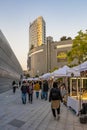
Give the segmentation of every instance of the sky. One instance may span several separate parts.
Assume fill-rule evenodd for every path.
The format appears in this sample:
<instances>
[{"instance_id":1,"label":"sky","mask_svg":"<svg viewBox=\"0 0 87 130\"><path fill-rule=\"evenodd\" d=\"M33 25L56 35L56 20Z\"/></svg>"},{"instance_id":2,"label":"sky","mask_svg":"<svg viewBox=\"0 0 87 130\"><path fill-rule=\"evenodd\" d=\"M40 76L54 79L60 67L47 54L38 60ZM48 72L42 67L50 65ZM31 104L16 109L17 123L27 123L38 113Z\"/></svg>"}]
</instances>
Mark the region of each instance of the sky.
<instances>
[{"instance_id":1,"label":"sky","mask_svg":"<svg viewBox=\"0 0 87 130\"><path fill-rule=\"evenodd\" d=\"M65 36L74 38L80 30L85 31L87 28L87 0L0 0L0 29L6 38L10 45L17 58L23 69L24 70L28 69L27 68L27 57L29 49L29 25L38 17L42 15L46 23L46 36L52 36L54 41L59 41L62 36Z\"/></svg>"}]
</instances>

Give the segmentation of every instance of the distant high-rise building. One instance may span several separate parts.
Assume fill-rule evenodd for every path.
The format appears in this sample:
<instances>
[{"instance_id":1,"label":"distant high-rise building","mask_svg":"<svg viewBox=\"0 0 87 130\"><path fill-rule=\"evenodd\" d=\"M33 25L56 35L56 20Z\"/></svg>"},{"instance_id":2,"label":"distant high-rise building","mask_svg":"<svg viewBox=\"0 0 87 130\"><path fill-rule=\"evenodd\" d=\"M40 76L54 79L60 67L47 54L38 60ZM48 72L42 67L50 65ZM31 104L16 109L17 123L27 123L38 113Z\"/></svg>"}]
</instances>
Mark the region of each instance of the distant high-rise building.
<instances>
[{"instance_id":1,"label":"distant high-rise building","mask_svg":"<svg viewBox=\"0 0 87 130\"><path fill-rule=\"evenodd\" d=\"M46 43L46 25L44 20L42 16L39 17L30 24L29 29L29 48L32 49L34 47L41 46L41 45Z\"/></svg>"},{"instance_id":2,"label":"distant high-rise building","mask_svg":"<svg viewBox=\"0 0 87 130\"><path fill-rule=\"evenodd\" d=\"M46 37L46 28L45 21L44 21L42 16L39 17L34 21L30 24L29 31L29 49L27 62L27 66L29 73L31 77L34 77L38 75L39 76L45 73L51 72L56 69L54 68L59 68L63 66L68 64L67 59L67 53L70 49L71 51L73 41L68 39L68 40L61 41L57 42L59 41L53 41L53 37L49 36L50 37Z\"/></svg>"}]
</instances>

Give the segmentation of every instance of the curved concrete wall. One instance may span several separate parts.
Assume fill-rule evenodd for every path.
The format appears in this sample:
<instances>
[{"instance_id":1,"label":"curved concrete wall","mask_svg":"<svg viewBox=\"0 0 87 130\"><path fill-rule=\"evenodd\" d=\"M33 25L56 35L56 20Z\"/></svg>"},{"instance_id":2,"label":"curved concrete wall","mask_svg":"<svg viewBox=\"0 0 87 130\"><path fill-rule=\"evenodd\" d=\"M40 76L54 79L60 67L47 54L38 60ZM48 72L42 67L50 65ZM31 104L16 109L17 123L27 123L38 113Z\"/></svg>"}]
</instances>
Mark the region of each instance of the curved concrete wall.
<instances>
[{"instance_id":1,"label":"curved concrete wall","mask_svg":"<svg viewBox=\"0 0 87 130\"><path fill-rule=\"evenodd\" d=\"M37 75L42 75L44 73L49 73L47 72L52 71L56 68L59 68L65 65L67 65L68 61L67 63L67 58L60 58L60 60L58 60L57 55L61 53L62 51L65 55L72 47L72 40L67 40L65 41L54 42L52 41L48 41L47 44L43 44L42 46L36 47L29 51L28 58L28 66L30 75L33 77Z\"/></svg>"},{"instance_id":2,"label":"curved concrete wall","mask_svg":"<svg viewBox=\"0 0 87 130\"><path fill-rule=\"evenodd\" d=\"M28 63L30 64L29 69L30 69L29 72L32 77L36 76L37 75L42 75L42 74L47 72L47 45L44 44L38 47L34 48L30 51L28 57L29 55Z\"/></svg>"},{"instance_id":3,"label":"curved concrete wall","mask_svg":"<svg viewBox=\"0 0 87 130\"><path fill-rule=\"evenodd\" d=\"M23 71L22 68L17 59L8 42L2 32L0 30L0 92L7 90L10 88L13 80L18 80L16 81L20 80L20 76L23 75Z\"/></svg>"}]
</instances>

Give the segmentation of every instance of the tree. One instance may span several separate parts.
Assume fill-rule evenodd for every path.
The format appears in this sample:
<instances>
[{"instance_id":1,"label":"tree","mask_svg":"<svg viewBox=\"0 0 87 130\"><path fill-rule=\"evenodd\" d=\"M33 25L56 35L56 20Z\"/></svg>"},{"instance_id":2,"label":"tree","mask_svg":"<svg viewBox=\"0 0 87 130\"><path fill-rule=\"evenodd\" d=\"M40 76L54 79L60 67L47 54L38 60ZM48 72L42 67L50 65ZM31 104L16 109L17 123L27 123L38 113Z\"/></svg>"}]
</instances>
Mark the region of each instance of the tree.
<instances>
[{"instance_id":1,"label":"tree","mask_svg":"<svg viewBox=\"0 0 87 130\"><path fill-rule=\"evenodd\" d=\"M73 39L70 37L66 38L68 37L64 36L60 38L60 41L71 40Z\"/></svg>"},{"instance_id":2,"label":"tree","mask_svg":"<svg viewBox=\"0 0 87 130\"><path fill-rule=\"evenodd\" d=\"M49 71L52 72L58 69L58 67L54 67L53 70Z\"/></svg>"},{"instance_id":3,"label":"tree","mask_svg":"<svg viewBox=\"0 0 87 130\"><path fill-rule=\"evenodd\" d=\"M64 36L60 38L60 41L63 41L67 39L66 36Z\"/></svg>"},{"instance_id":4,"label":"tree","mask_svg":"<svg viewBox=\"0 0 87 130\"><path fill-rule=\"evenodd\" d=\"M79 60L78 61L78 65L79 64L87 60L87 30L86 32L82 32L82 31L81 29L78 33L78 34L73 41L73 43L71 51L69 51L67 55L68 61L69 63L73 61L75 59Z\"/></svg>"},{"instance_id":5,"label":"tree","mask_svg":"<svg viewBox=\"0 0 87 130\"><path fill-rule=\"evenodd\" d=\"M72 40L72 38L70 37L68 37L67 40Z\"/></svg>"}]
</instances>

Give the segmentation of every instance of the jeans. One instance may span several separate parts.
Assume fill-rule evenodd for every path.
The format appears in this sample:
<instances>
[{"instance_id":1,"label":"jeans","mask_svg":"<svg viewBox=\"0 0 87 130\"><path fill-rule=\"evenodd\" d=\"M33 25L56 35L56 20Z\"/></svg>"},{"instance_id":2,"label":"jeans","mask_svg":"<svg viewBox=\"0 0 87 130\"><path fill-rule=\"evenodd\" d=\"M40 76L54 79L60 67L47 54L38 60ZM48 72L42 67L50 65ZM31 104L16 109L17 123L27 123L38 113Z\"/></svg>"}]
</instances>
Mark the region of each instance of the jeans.
<instances>
[{"instance_id":1,"label":"jeans","mask_svg":"<svg viewBox=\"0 0 87 130\"><path fill-rule=\"evenodd\" d=\"M43 92L43 99L47 100L48 96L48 92Z\"/></svg>"},{"instance_id":2,"label":"jeans","mask_svg":"<svg viewBox=\"0 0 87 130\"><path fill-rule=\"evenodd\" d=\"M33 94L29 94L28 92L28 99L31 104L33 99Z\"/></svg>"},{"instance_id":3,"label":"jeans","mask_svg":"<svg viewBox=\"0 0 87 130\"><path fill-rule=\"evenodd\" d=\"M36 92L36 97L38 100L39 96L39 92Z\"/></svg>"},{"instance_id":4,"label":"jeans","mask_svg":"<svg viewBox=\"0 0 87 130\"><path fill-rule=\"evenodd\" d=\"M26 93L22 93L22 103L25 104L26 104Z\"/></svg>"}]
</instances>

